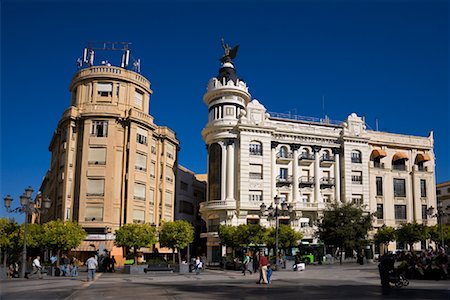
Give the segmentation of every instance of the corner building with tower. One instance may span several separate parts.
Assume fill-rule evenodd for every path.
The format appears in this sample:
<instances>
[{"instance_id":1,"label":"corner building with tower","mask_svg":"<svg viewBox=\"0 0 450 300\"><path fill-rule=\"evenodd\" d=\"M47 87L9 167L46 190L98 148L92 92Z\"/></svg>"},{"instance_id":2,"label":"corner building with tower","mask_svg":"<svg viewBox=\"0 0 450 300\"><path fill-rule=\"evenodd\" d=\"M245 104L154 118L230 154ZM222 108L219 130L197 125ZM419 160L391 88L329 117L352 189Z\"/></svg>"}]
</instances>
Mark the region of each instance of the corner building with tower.
<instances>
[{"instance_id":1,"label":"corner building with tower","mask_svg":"<svg viewBox=\"0 0 450 300\"><path fill-rule=\"evenodd\" d=\"M208 107L208 122L202 132L208 153L208 177L207 202L201 203L200 212L207 225L207 232L201 235L207 239L208 263L217 263L227 250L219 244L218 225L260 224L267 227L275 227L275 221L261 213L261 205L272 205L276 196L280 198L281 204L290 207L290 212L278 218L279 224L286 224L303 233L305 241L316 242L317 223L329 203L355 203L368 212L376 213L373 233L383 225L396 227L409 221L431 225L436 224L436 220L427 215L427 207L436 206L435 159L433 149L433 132L426 137L414 136L369 130L362 117L352 113L342 122L268 112L262 103L250 96L248 85L238 77L232 59L222 59L222 65L217 76L209 81L203 100ZM402 247L394 242L389 245L390 250Z\"/></svg>"},{"instance_id":2,"label":"corner building with tower","mask_svg":"<svg viewBox=\"0 0 450 300\"><path fill-rule=\"evenodd\" d=\"M175 177L179 144L174 132L166 127L156 125L149 111L152 92L149 81L139 73L139 67L133 70L127 69L123 61L119 68L104 61L96 66L94 62L92 47L89 51L91 59L82 63L79 70L74 76L70 85L71 99L70 106L62 115L49 146L51 153L51 165L41 185L41 191L55 201L43 221L56 219L77 221L87 232L88 236L79 247L72 250L79 253L78 257L82 258L93 251L108 250L120 263L121 249L114 246L114 231L126 223L149 223L159 227L162 220L174 221ZM130 53L125 51L124 56Z\"/></svg>"}]
</instances>

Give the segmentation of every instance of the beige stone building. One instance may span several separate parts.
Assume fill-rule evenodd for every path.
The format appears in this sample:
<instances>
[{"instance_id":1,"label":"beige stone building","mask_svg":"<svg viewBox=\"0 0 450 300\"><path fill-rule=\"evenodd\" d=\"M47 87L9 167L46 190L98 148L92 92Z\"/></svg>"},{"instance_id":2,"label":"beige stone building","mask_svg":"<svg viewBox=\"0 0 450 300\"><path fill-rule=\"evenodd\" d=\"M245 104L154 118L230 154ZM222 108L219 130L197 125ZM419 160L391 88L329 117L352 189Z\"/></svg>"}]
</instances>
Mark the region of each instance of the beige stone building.
<instances>
[{"instance_id":1,"label":"beige stone building","mask_svg":"<svg viewBox=\"0 0 450 300\"><path fill-rule=\"evenodd\" d=\"M51 165L42 183L41 192L55 200L45 220L56 219L77 221L88 233L88 237L76 251L107 250L118 256L121 252L114 253L114 231L126 223L150 223L158 226L162 220L174 220L175 174L177 166L178 141L174 132L169 128L156 125L149 112L152 92L149 81L137 72L108 64L96 65L92 62L75 73L69 88L72 95L69 108L62 115L49 146L51 153Z\"/></svg>"},{"instance_id":2,"label":"beige stone building","mask_svg":"<svg viewBox=\"0 0 450 300\"><path fill-rule=\"evenodd\" d=\"M437 207L439 207L442 211L442 224L450 224L450 181L448 181L437 184L436 189L437 187Z\"/></svg>"},{"instance_id":3,"label":"beige stone building","mask_svg":"<svg viewBox=\"0 0 450 300\"><path fill-rule=\"evenodd\" d=\"M202 133L208 148L208 190L207 201L201 204L202 218L207 222L208 232L201 235L207 239L209 262L217 262L226 250L220 246L217 230L220 224L234 225L256 223L266 226L275 226L275 221L260 213L260 204L274 205L274 196L292 210L279 218L280 223L290 224L295 229L303 232L305 241L316 242L315 234L318 222L328 203L354 202L368 212L377 212L377 218L374 223L375 230L385 224L396 227L405 222L435 224L436 219L430 219L426 213L428 207L436 205L435 185L435 159L433 149L433 134L423 137L368 130L363 118L352 112L344 122L268 112L262 103L251 97L248 87L238 76L231 60L225 58L217 76L209 81L204 99L209 111L208 121ZM397 245L393 242L390 248L395 249Z\"/></svg>"}]
</instances>

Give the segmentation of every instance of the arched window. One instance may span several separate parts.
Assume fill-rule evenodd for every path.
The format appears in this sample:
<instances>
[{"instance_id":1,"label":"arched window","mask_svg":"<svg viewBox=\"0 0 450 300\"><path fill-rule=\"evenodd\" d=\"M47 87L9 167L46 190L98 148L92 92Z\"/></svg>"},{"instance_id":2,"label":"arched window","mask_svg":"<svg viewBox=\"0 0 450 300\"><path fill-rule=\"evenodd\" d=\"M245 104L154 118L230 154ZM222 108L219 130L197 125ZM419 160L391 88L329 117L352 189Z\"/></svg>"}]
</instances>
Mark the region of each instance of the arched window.
<instances>
[{"instance_id":1,"label":"arched window","mask_svg":"<svg viewBox=\"0 0 450 300\"><path fill-rule=\"evenodd\" d=\"M263 152L262 143L257 141L253 141L250 143L249 150L250 155L254 155L261 156L263 155Z\"/></svg>"},{"instance_id":2,"label":"arched window","mask_svg":"<svg viewBox=\"0 0 450 300\"><path fill-rule=\"evenodd\" d=\"M282 146L280 149L279 156L285 158L289 157L288 156L288 151L286 146Z\"/></svg>"},{"instance_id":3,"label":"arched window","mask_svg":"<svg viewBox=\"0 0 450 300\"><path fill-rule=\"evenodd\" d=\"M351 153L351 159L352 163L362 163L362 160L361 151L357 150L353 150Z\"/></svg>"},{"instance_id":4,"label":"arched window","mask_svg":"<svg viewBox=\"0 0 450 300\"><path fill-rule=\"evenodd\" d=\"M427 166L426 168L425 163L431 159L430 155L426 153L419 153L421 154L417 154L415 161L416 165L418 166L418 170L421 171L427 171Z\"/></svg>"},{"instance_id":5,"label":"arched window","mask_svg":"<svg viewBox=\"0 0 450 300\"><path fill-rule=\"evenodd\" d=\"M328 150L324 150L323 153L322 158L325 160L327 160L331 158L330 153L330 151Z\"/></svg>"},{"instance_id":6,"label":"arched window","mask_svg":"<svg viewBox=\"0 0 450 300\"><path fill-rule=\"evenodd\" d=\"M209 201L221 199L221 177L222 169L221 171L222 161L222 149L220 145L216 143L209 146L209 157L208 155L209 160L208 181L208 189Z\"/></svg>"},{"instance_id":7,"label":"arched window","mask_svg":"<svg viewBox=\"0 0 450 300\"><path fill-rule=\"evenodd\" d=\"M392 162L392 168L395 170L406 170L406 160L408 160L408 157L406 153L401 152L397 152L393 157Z\"/></svg>"}]
</instances>

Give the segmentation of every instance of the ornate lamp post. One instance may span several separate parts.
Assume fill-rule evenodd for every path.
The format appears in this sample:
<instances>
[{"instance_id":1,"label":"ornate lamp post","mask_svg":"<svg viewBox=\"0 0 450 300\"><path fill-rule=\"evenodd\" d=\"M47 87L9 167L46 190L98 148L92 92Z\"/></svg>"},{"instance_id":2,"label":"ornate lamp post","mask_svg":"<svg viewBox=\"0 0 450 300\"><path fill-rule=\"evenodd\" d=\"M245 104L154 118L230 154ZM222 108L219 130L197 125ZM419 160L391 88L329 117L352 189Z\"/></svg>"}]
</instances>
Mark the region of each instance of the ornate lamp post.
<instances>
[{"instance_id":1,"label":"ornate lamp post","mask_svg":"<svg viewBox=\"0 0 450 300\"><path fill-rule=\"evenodd\" d=\"M261 213L263 214L267 211L268 218L275 218L276 228L276 247L275 251L276 261L276 268L278 269L279 265L278 246L278 240L279 226L278 217L291 214L293 211L293 207L290 203L288 204L284 201L280 203L280 198L277 194L274 198L274 203L273 201L274 206L273 207L272 202L268 208L267 208L265 204L263 202L260 206ZM281 206L279 209L279 205Z\"/></svg>"},{"instance_id":2,"label":"ornate lamp post","mask_svg":"<svg viewBox=\"0 0 450 300\"><path fill-rule=\"evenodd\" d=\"M442 205L442 202L439 202L436 211L436 213L434 213L435 208L432 206L427 209L427 214L431 217L437 217L439 226L441 243L441 247L444 247L444 243L443 226L443 221L442 217L447 216L449 216L450 214L447 210L446 208L444 212L444 209Z\"/></svg>"},{"instance_id":3,"label":"ornate lamp post","mask_svg":"<svg viewBox=\"0 0 450 300\"><path fill-rule=\"evenodd\" d=\"M33 202L32 197L33 189L30 185L29 187L25 189L25 193L20 196L20 206L14 209L10 209L13 199L9 194L4 199L4 204L6 208L9 213L25 213L24 232L24 236L22 253L21 258L21 266L20 277L23 278L25 277L26 266L27 248L27 241L28 221L29 215L37 212L42 213L51 206L51 200L47 197L42 201L42 197L41 192L38 192ZM41 202L43 202L43 208L39 207Z\"/></svg>"}]
</instances>

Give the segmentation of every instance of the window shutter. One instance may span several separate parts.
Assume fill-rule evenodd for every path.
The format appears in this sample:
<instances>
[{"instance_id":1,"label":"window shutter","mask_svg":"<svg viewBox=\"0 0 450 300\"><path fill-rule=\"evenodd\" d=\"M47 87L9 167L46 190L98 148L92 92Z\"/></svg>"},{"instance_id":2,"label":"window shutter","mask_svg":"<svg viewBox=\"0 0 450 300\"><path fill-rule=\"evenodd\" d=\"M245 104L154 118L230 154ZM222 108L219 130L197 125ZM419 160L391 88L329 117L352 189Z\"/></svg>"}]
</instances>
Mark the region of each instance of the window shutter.
<instances>
[{"instance_id":1,"label":"window shutter","mask_svg":"<svg viewBox=\"0 0 450 300\"><path fill-rule=\"evenodd\" d=\"M147 159L146 155L139 153L137 153L136 156L135 165L137 169L139 169L146 170L147 160Z\"/></svg>"},{"instance_id":2,"label":"window shutter","mask_svg":"<svg viewBox=\"0 0 450 300\"><path fill-rule=\"evenodd\" d=\"M89 157L88 161L91 163L105 163L106 161L106 148L89 148Z\"/></svg>"},{"instance_id":3,"label":"window shutter","mask_svg":"<svg viewBox=\"0 0 450 300\"><path fill-rule=\"evenodd\" d=\"M138 221L139 223L143 223L145 219L145 211L143 210L133 210L133 221Z\"/></svg>"},{"instance_id":4,"label":"window shutter","mask_svg":"<svg viewBox=\"0 0 450 300\"><path fill-rule=\"evenodd\" d=\"M88 179L87 186L87 194L90 195L103 195L104 193L104 179Z\"/></svg>"},{"instance_id":5,"label":"window shutter","mask_svg":"<svg viewBox=\"0 0 450 300\"><path fill-rule=\"evenodd\" d=\"M145 184L135 183L134 188L134 197L140 199L145 199Z\"/></svg>"},{"instance_id":6,"label":"window shutter","mask_svg":"<svg viewBox=\"0 0 450 300\"><path fill-rule=\"evenodd\" d=\"M97 86L97 91L100 92L112 92L113 87L112 84L113 83L98 83Z\"/></svg>"},{"instance_id":7,"label":"window shutter","mask_svg":"<svg viewBox=\"0 0 450 300\"><path fill-rule=\"evenodd\" d=\"M143 96L145 96L141 93L137 91L135 93L134 101L134 105L137 107L142 108L143 100Z\"/></svg>"},{"instance_id":8,"label":"window shutter","mask_svg":"<svg viewBox=\"0 0 450 300\"><path fill-rule=\"evenodd\" d=\"M95 218L94 222L95 221L102 221L103 219L103 207L99 207L87 206L86 209L85 220L92 221L93 218Z\"/></svg>"}]
</instances>

